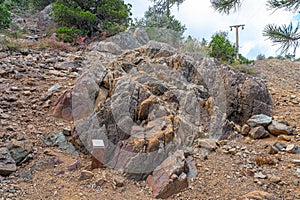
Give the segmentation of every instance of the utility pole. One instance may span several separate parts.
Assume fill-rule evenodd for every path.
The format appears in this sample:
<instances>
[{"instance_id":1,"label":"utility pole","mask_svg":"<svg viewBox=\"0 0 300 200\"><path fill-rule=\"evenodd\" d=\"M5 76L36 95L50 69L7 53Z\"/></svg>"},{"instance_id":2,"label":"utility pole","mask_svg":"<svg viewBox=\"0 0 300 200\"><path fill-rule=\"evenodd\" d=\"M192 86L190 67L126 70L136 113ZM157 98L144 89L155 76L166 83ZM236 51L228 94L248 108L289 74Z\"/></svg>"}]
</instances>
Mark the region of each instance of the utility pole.
<instances>
[{"instance_id":1,"label":"utility pole","mask_svg":"<svg viewBox=\"0 0 300 200\"><path fill-rule=\"evenodd\" d=\"M236 32L236 59L239 60L239 36L238 31L239 27L242 27L242 31L243 30L245 25L243 24L241 25L234 25L230 26L230 30L232 31L232 28L235 28Z\"/></svg>"}]
</instances>

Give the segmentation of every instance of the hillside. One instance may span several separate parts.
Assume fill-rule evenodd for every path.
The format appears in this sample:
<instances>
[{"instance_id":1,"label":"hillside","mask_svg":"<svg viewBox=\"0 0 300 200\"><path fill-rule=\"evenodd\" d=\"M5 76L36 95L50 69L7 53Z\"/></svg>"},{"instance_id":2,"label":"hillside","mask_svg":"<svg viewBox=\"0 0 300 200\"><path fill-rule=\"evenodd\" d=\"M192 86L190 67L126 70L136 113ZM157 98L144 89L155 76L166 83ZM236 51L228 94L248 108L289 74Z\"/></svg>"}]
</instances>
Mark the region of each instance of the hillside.
<instances>
[{"instance_id":1,"label":"hillside","mask_svg":"<svg viewBox=\"0 0 300 200\"><path fill-rule=\"evenodd\" d=\"M11 145L21 159L17 171L6 177L0 176L0 199L134 199L152 199L151 190L144 181L135 181L128 179L121 173L109 168L90 170L91 159L89 155L74 152L70 144L56 133L64 132L68 139L71 132L72 123L52 117L52 110L59 96L66 90L71 88L82 72L86 70L83 64L87 52L40 51L27 49L19 53L11 53L1 52L0 81L1 96L0 107L0 146ZM300 199L299 174L300 168L293 164L293 159L299 159L299 154L292 154L281 150L276 154L271 154L269 147L279 141L282 146L292 144L300 146L300 82L300 63L280 60L264 60L256 62L250 69L256 72L255 76L263 80L267 86L272 96L274 104L272 116L277 119L288 121L296 130L294 135L283 137L277 137L271 136L264 139L254 140L239 134L233 135L231 139L219 142L208 155L198 145L194 144L192 156L195 160L198 173L196 179L189 180L189 187L181 192L170 197L167 199L248 199L244 195L248 193L249 198L257 195L259 199ZM88 170L89 178L83 177L84 170ZM62 144L63 148L57 147Z\"/></svg>"}]
</instances>

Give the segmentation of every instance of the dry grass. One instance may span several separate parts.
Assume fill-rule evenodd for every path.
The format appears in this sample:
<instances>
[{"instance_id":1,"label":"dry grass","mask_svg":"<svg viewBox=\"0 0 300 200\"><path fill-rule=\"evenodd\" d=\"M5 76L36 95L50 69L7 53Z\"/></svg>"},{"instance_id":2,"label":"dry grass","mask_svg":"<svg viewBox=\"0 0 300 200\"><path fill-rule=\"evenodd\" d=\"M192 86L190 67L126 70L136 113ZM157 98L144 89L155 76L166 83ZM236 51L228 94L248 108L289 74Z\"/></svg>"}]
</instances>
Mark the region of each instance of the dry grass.
<instances>
[{"instance_id":1,"label":"dry grass","mask_svg":"<svg viewBox=\"0 0 300 200\"><path fill-rule=\"evenodd\" d=\"M3 39L0 39L0 50L5 51L12 51L17 52L22 50L23 49L42 50L53 50L66 51L73 52L71 51L76 51L76 47L73 46L67 43L65 43L57 41L47 38L42 38L36 41L32 41L20 39L5 38L1 38Z\"/></svg>"}]
</instances>

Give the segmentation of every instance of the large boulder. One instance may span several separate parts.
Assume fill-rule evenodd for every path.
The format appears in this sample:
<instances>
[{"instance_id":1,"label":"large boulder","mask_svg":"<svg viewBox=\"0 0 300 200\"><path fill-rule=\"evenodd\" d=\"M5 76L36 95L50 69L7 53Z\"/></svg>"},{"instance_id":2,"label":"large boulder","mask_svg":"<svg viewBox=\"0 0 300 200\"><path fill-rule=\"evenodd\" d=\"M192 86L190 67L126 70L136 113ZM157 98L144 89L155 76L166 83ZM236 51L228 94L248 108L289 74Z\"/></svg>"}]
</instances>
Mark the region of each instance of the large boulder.
<instances>
[{"instance_id":1,"label":"large boulder","mask_svg":"<svg viewBox=\"0 0 300 200\"><path fill-rule=\"evenodd\" d=\"M126 173L136 179L143 179L168 157L168 154L191 145L198 138L224 139L228 136L230 129L228 120L243 124L254 114L264 114L269 115L272 103L271 98L266 87L260 80L235 70L229 66L221 65L213 58L204 58L196 54L181 54L173 47L165 43L150 41L143 46L141 41L146 42L145 32L130 31L119 36L115 36L116 41L110 39L105 42L112 44L113 43L122 49L122 53L107 52L108 56L95 57L106 52L95 52L97 48L86 54L86 66L87 70L77 81L73 89L65 94L56 105L54 115L60 117L73 120L75 125L73 137L79 138L85 148L90 151L92 150L92 139L100 139L104 141L105 147L105 164ZM130 38L128 40L120 41L125 36Z\"/></svg>"},{"instance_id":2,"label":"large boulder","mask_svg":"<svg viewBox=\"0 0 300 200\"><path fill-rule=\"evenodd\" d=\"M44 31L49 30L52 28L58 27L57 23L56 23L51 19L52 9L52 4L50 4L47 6L41 11L37 14L37 26L40 30Z\"/></svg>"}]
</instances>

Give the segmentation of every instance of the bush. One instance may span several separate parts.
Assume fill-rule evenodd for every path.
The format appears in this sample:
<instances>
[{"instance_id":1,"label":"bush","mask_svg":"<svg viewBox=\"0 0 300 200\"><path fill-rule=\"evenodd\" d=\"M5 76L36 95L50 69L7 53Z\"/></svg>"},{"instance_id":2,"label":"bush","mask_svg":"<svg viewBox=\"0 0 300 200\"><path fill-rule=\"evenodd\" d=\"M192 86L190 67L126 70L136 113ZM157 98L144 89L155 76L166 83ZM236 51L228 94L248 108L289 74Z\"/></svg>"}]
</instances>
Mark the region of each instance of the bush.
<instances>
[{"instance_id":1,"label":"bush","mask_svg":"<svg viewBox=\"0 0 300 200\"><path fill-rule=\"evenodd\" d=\"M234 62L235 58L235 52L236 52L235 48L230 42L227 38L228 34L227 32L223 32L222 31L215 33L212 37L212 39L209 44L210 51L209 54L211 56L218 59L220 62L224 63L228 63L230 64Z\"/></svg>"},{"instance_id":2,"label":"bush","mask_svg":"<svg viewBox=\"0 0 300 200\"><path fill-rule=\"evenodd\" d=\"M91 35L97 31L104 32L108 32L108 34L114 34L121 31L128 26L130 19L130 5L125 3L121 0L93 0L89 1L83 0L58 0L52 5L53 13L53 17L54 21L58 22L62 26L66 26L72 28L81 30L88 31Z\"/></svg>"},{"instance_id":3,"label":"bush","mask_svg":"<svg viewBox=\"0 0 300 200\"><path fill-rule=\"evenodd\" d=\"M193 38L190 36L188 36L187 39L185 39L180 47L180 52L186 52L197 53L203 56L207 56L208 54L208 48L207 48L205 39L202 39L202 42L198 41L198 40Z\"/></svg>"},{"instance_id":4,"label":"bush","mask_svg":"<svg viewBox=\"0 0 300 200\"><path fill-rule=\"evenodd\" d=\"M84 36L86 35L88 31L84 30L75 29L66 27L62 27L57 29L57 37L64 42L66 42L71 43L76 41L79 35L80 36Z\"/></svg>"},{"instance_id":5,"label":"bush","mask_svg":"<svg viewBox=\"0 0 300 200\"><path fill-rule=\"evenodd\" d=\"M2 1L0 0L0 25L0 29L3 29L8 28L11 22L10 13L4 5L2 4L1 3L3 3L3 0Z\"/></svg>"},{"instance_id":6,"label":"bush","mask_svg":"<svg viewBox=\"0 0 300 200\"><path fill-rule=\"evenodd\" d=\"M265 55L261 54L259 54L258 56L257 54L256 60L265 60L266 59Z\"/></svg>"}]
</instances>

